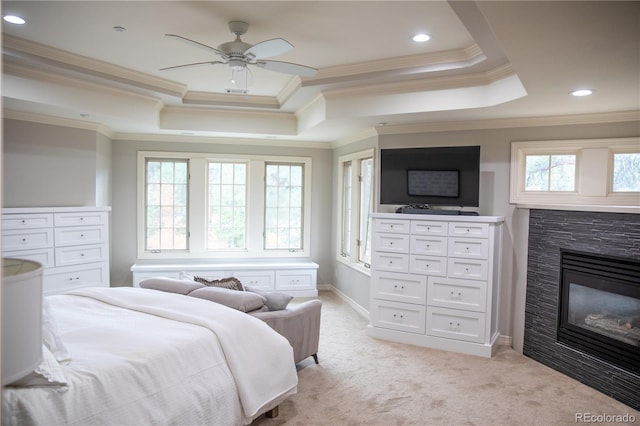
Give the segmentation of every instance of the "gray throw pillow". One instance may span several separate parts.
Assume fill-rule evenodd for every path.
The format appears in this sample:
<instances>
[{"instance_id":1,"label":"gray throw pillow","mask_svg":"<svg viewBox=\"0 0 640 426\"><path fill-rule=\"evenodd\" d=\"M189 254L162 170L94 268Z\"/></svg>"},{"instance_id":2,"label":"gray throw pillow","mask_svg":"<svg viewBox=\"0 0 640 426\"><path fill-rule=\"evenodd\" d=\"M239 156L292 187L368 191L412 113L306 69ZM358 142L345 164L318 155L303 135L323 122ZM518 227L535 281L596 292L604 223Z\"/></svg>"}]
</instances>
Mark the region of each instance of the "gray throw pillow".
<instances>
[{"instance_id":1,"label":"gray throw pillow","mask_svg":"<svg viewBox=\"0 0 640 426\"><path fill-rule=\"evenodd\" d=\"M188 295L222 304L231 308L244 312L250 312L262 308L265 303L265 298L258 294L250 292L231 290L231 289L216 287L204 287L193 291Z\"/></svg>"},{"instance_id":2,"label":"gray throw pillow","mask_svg":"<svg viewBox=\"0 0 640 426\"><path fill-rule=\"evenodd\" d=\"M199 288L205 287L205 285L191 280L179 279L164 277L154 277L143 280L139 283L140 287L143 288L153 289L157 290L185 295Z\"/></svg>"},{"instance_id":3,"label":"gray throw pillow","mask_svg":"<svg viewBox=\"0 0 640 426\"><path fill-rule=\"evenodd\" d=\"M246 291L255 293L260 295L265 298L266 301L265 304L270 311L282 310L286 309L289 303L293 298L293 296L284 293L274 292L267 292L258 288L246 286L245 289Z\"/></svg>"},{"instance_id":4,"label":"gray throw pillow","mask_svg":"<svg viewBox=\"0 0 640 426\"><path fill-rule=\"evenodd\" d=\"M230 277L219 279L209 280L203 277L195 276L194 281L201 283L207 286L225 288L234 290L243 291L244 289L242 283L238 279L234 277Z\"/></svg>"}]
</instances>

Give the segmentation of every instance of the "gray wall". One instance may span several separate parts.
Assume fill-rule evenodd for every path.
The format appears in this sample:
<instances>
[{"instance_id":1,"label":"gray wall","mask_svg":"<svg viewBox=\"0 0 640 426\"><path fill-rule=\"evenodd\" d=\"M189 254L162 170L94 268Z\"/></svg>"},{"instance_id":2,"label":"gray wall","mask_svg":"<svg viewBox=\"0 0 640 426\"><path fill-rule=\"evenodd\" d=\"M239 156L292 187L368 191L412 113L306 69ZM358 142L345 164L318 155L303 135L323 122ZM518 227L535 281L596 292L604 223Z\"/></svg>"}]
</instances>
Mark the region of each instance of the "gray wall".
<instances>
[{"instance_id":1,"label":"gray wall","mask_svg":"<svg viewBox=\"0 0 640 426\"><path fill-rule=\"evenodd\" d=\"M3 207L73 206L106 206L109 200L110 184L108 177L110 141L101 135L99 143L95 131L6 119L3 123ZM99 185L98 174L101 176Z\"/></svg>"},{"instance_id":2,"label":"gray wall","mask_svg":"<svg viewBox=\"0 0 640 426\"><path fill-rule=\"evenodd\" d=\"M330 149L312 149L232 144L140 141L116 140L113 145L112 168L113 201L112 220L113 228L112 237L111 282L113 286L131 285L132 277L129 269L136 262L136 211L137 151L170 151L234 154L295 156L307 156L312 158L312 172L311 259L319 264L318 283L323 284L331 282L330 234L332 209L331 196L331 182L327 177L332 175L332 153Z\"/></svg>"}]
</instances>

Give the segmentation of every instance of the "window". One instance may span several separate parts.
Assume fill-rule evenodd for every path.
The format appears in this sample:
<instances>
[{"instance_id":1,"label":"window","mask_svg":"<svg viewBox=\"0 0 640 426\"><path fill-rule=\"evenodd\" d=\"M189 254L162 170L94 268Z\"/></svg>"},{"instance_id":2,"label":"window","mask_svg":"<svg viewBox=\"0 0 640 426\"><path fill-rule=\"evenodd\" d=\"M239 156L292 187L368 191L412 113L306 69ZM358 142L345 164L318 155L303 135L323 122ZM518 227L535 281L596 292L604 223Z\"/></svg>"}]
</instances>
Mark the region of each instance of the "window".
<instances>
[{"instance_id":1,"label":"window","mask_svg":"<svg viewBox=\"0 0 640 426\"><path fill-rule=\"evenodd\" d=\"M145 208L146 227L145 238L145 251L185 250L188 248L187 232L188 228L188 161L179 159L148 159L146 163Z\"/></svg>"},{"instance_id":2,"label":"window","mask_svg":"<svg viewBox=\"0 0 640 426\"><path fill-rule=\"evenodd\" d=\"M265 249L277 249L298 250L302 249L302 231L303 219L302 215L303 205L303 184L304 164L276 164L266 163L265 192Z\"/></svg>"},{"instance_id":3,"label":"window","mask_svg":"<svg viewBox=\"0 0 640 426\"><path fill-rule=\"evenodd\" d=\"M526 155L525 160L526 164L525 169L525 191L575 191L576 155Z\"/></svg>"},{"instance_id":4,"label":"window","mask_svg":"<svg viewBox=\"0 0 640 426\"><path fill-rule=\"evenodd\" d=\"M239 156L226 154L138 152L138 257L142 259L220 258L305 257L311 255L309 242L311 205L311 157L270 157L247 155Z\"/></svg>"},{"instance_id":5,"label":"window","mask_svg":"<svg viewBox=\"0 0 640 426\"><path fill-rule=\"evenodd\" d=\"M338 259L343 262L368 268L371 261L371 225L370 216L373 206L373 179L374 171L373 149L339 157L339 171L340 193L339 213L340 223L338 227L340 246L338 250Z\"/></svg>"},{"instance_id":6,"label":"window","mask_svg":"<svg viewBox=\"0 0 640 426\"><path fill-rule=\"evenodd\" d=\"M613 153L613 165L612 169L613 173L612 180L613 184L612 189L613 192L640 192L640 152L635 152L631 153Z\"/></svg>"},{"instance_id":7,"label":"window","mask_svg":"<svg viewBox=\"0 0 640 426\"><path fill-rule=\"evenodd\" d=\"M557 208L577 210L592 209L603 210L621 212L637 212L640 205L640 137L627 138L579 140L533 141L512 142L511 147L510 203L535 208Z\"/></svg>"},{"instance_id":8,"label":"window","mask_svg":"<svg viewBox=\"0 0 640 426\"><path fill-rule=\"evenodd\" d=\"M207 249L246 249L246 196L247 174L245 163L234 163L208 162L207 239Z\"/></svg>"}]
</instances>

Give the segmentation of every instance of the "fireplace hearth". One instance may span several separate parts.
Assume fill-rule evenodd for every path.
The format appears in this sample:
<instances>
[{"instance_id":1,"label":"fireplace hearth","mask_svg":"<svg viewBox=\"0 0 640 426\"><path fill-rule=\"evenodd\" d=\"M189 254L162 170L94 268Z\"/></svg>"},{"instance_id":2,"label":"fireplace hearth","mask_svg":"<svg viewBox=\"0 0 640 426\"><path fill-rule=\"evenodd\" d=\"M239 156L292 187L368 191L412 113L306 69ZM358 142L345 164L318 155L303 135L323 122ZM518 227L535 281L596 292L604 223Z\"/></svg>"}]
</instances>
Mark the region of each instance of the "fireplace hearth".
<instances>
[{"instance_id":1,"label":"fireplace hearth","mask_svg":"<svg viewBox=\"0 0 640 426\"><path fill-rule=\"evenodd\" d=\"M638 368L638 340L634 337L637 329L638 275L633 278L633 270L640 261L640 215L634 214L531 209L529 219L529 235L525 316L525 329L523 354L626 404L640 411L640 372ZM625 260L621 263L602 267L601 262ZM630 263L631 275L624 271ZM573 265L577 262L588 264Z\"/></svg>"},{"instance_id":2,"label":"fireplace hearth","mask_svg":"<svg viewBox=\"0 0 640 426\"><path fill-rule=\"evenodd\" d=\"M561 266L558 323L558 341L579 350L636 373L640 373L640 263L631 259L605 256L567 250L561 250Z\"/></svg>"}]
</instances>

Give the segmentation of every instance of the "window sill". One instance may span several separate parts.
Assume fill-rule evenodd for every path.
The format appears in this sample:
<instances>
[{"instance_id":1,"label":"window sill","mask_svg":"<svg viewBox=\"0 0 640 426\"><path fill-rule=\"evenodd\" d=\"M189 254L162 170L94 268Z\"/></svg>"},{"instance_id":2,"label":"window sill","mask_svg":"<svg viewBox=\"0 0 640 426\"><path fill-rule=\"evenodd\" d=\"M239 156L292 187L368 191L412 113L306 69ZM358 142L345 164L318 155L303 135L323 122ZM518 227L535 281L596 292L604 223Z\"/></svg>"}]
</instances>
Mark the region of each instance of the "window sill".
<instances>
[{"instance_id":1,"label":"window sill","mask_svg":"<svg viewBox=\"0 0 640 426\"><path fill-rule=\"evenodd\" d=\"M346 266L369 277L371 276L371 269L369 268L365 268L362 264L353 262L342 257L337 257L336 260Z\"/></svg>"},{"instance_id":2,"label":"window sill","mask_svg":"<svg viewBox=\"0 0 640 426\"><path fill-rule=\"evenodd\" d=\"M517 203L515 208L522 209L556 210L577 211L605 212L616 213L623 213L640 214L640 206L625 206L603 205L576 205L554 204Z\"/></svg>"}]
</instances>

